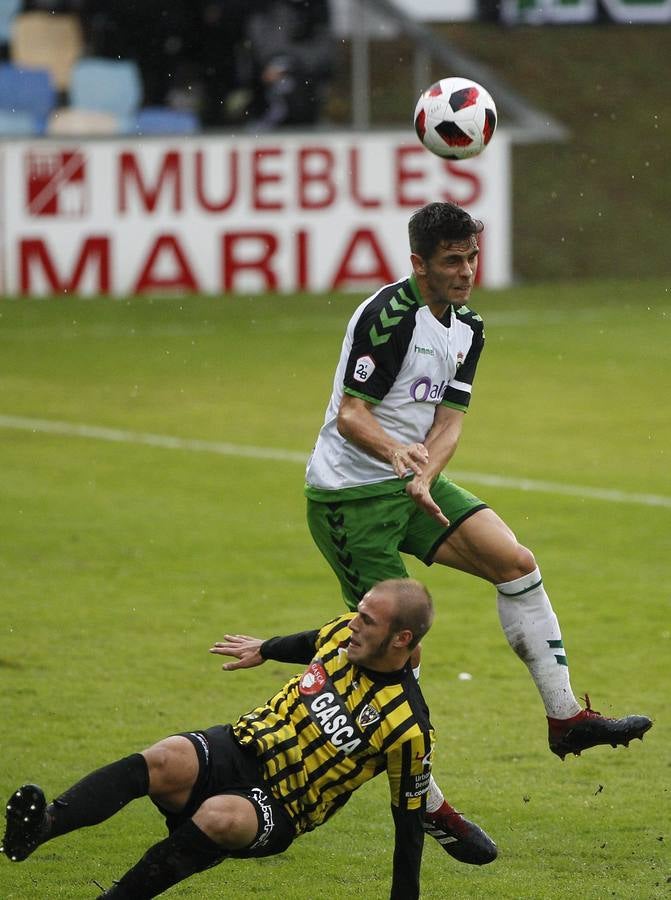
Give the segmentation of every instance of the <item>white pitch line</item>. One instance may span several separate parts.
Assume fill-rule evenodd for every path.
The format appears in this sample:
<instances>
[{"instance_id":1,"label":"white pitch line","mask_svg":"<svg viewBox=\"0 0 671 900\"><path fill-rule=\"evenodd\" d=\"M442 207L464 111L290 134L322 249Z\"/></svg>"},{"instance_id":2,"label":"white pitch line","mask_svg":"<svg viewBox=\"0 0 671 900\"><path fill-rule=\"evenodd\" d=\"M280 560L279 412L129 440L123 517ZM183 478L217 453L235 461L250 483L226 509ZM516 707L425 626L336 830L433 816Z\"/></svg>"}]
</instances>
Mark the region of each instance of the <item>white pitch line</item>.
<instances>
[{"instance_id":1,"label":"white pitch line","mask_svg":"<svg viewBox=\"0 0 671 900\"><path fill-rule=\"evenodd\" d=\"M101 440L112 442L152 446L161 448L204 452L250 459L271 460L305 465L307 458L305 453L290 450L185 438L35 418L0 415L0 428L11 429ZM671 508L671 496L631 492L528 479L514 478L485 473L450 470L450 478L494 487L533 492L539 492L612 502L646 506Z\"/></svg>"},{"instance_id":2,"label":"white pitch line","mask_svg":"<svg viewBox=\"0 0 671 900\"><path fill-rule=\"evenodd\" d=\"M286 450L241 445L224 442L214 442L195 439L186 439L177 437L57 421L0 415L0 427L30 431L38 433L47 433L96 439L105 441L153 446L163 448L215 453L215 454L258 459L268 459L305 464L307 458L305 454Z\"/></svg>"}]
</instances>

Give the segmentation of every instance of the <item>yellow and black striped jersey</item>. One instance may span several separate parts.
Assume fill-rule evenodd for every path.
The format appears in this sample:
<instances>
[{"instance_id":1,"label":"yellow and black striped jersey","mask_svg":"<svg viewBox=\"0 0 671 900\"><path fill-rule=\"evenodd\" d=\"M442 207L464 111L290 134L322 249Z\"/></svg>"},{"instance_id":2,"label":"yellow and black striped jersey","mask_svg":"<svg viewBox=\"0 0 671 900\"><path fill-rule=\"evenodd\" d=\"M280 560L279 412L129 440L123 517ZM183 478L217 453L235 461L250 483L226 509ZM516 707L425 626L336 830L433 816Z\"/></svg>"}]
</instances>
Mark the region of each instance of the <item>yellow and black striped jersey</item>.
<instances>
[{"instance_id":1,"label":"yellow and black striped jersey","mask_svg":"<svg viewBox=\"0 0 671 900\"><path fill-rule=\"evenodd\" d=\"M305 672L290 679L267 703L242 716L233 727L239 744L253 748L271 792L287 810L298 835L319 826L346 803L354 790L386 770L398 835L401 819L407 819L415 840L422 818L430 776L434 736L426 705L409 663L399 672L377 673L350 663L346 651L351 634L349 623L355 614L350 612L328 623L318 631L302 633L303 643L315 653ZM297 662L297 654L267 652L261 647L264 657Z\"/></svg>"}]
</instances>

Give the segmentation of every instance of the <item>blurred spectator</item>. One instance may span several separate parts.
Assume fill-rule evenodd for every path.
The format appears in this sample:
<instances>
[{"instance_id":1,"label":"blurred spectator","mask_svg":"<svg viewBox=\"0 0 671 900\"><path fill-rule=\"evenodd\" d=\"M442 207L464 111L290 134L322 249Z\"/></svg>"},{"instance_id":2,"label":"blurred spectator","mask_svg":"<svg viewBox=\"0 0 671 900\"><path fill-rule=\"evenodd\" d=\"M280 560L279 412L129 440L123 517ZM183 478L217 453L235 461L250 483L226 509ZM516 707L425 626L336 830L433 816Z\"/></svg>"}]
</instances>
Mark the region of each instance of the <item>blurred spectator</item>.
<instances>
[{"instance_id":1,"label":"blurred spectator","mask_svg":"<svg viewBox=\"0 0 671 900\"><path fill-rule=\"evenodd\" d=\"M268 129L283 125L311 124L318 120L333 66L334 52L328 0L249 0L244 29L244 39L238 58L239 64L238 73L240 84L248 92L249 102L244 114L255 128Z\"/></svg>"},{"instance_id":2,"label":"blurred spectator","mask_svg":"<svg viewBox=\"0 0 671 900\"><path fill-rule=\"evenodd\" d=\"M205 125L215 126L225 123L225 97L236 87L235 50L242 40L245 10L250 6L245 0L123 0L82 0L85 4L84 24L90 54L111 58L130 58L136 60L142 73L145 106L165 105L197 113Z\"/></svg>"},{"instance_id":3,"label":"blurred spectator","mask_svg":"<svg viewBox=\"0 0 671 900\"><path fill-rule=\"evenodd\" d=\"M312 124L318 120L333 68L334 48L328 0L112 0L23 0L22 11L77 12L82 23L86 56L135 60L141 70L144 106L166 106L196 114L206 127L221 127L241 119L262 130L284 125Z\"/></svg>"},{"instance_id":4,"label":"blurred spectator","mask_svg":"<svg viewBox=\"0 0 671 900\"><path fill-rule=\"evenodd\" d=\"M86 0L23 0L21 7L21 12L31 12L35 11L44 12L55 14L68 13L81 13L86 5Z\"/></svg>"},{"instance_id":5,"label":"blurred spectator","mask_svg":"<svg viewBox=\"0 0 671 900\"><path fill-rule=\"evenodd\" d=\"M237 48L242 44L247 10L249 9L249 0L201 0L199 50L200 70L204 88L204 93L201 111L201 119L206 126L214 127L223 125L230 121L231 116L227 104L227 98L239 85L236 60Z\"/></svg>"},{"instance_id":6,"label":"blurred spectator","mask_svg":"<svg viewBox=\"0 0 671 900\"><path fill-rule=\"evenodd\" d=\"M85 0L85 11L82 17L90 55L135 60L140 67L144 88L144 104L149 105L160 105L164 103L170 90L181 75L181 70L195 54L194 41L195 26L198 20L196 8L198 4L183 0L116 0Z\"/></svg>"}]
</instances>

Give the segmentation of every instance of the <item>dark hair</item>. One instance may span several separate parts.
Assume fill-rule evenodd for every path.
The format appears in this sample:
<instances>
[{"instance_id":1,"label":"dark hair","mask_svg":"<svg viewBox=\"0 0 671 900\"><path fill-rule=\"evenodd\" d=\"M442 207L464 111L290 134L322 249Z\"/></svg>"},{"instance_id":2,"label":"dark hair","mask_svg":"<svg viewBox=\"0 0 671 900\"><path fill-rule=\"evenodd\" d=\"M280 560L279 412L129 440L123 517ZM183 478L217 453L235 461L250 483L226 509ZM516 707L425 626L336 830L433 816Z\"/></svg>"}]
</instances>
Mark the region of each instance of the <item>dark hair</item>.
<instances>
[{"instance_id":1,"label":"dark hair","mask_svg":"<svg viewBox=\"0 0 671 900\"><path fill-rule=\"evenodd\" d=\"M481 232L485 226L481 221L473 218L463 208L452 202L433 202L426 205L413 214L409 222L409 241L411 251L426 260L432 257L442 242L451 243L464 241Z\"/></svg>"},{"instance_id":2,"label":"dark hair","mask_svg":"<svg viewBox=\"0 0 671 900\"><path fill-rule=\"evenodd\" d=\"M416 579L393 579L380 583L380 587L387 587L392 588L396 596L396 607L391 624L391 631L396 632L404 630L410 630L414 636L407 646L408 651L414 649L431 627L434 616L433 604L431 596L427 588Z\"/></svg>"}]
</instances>

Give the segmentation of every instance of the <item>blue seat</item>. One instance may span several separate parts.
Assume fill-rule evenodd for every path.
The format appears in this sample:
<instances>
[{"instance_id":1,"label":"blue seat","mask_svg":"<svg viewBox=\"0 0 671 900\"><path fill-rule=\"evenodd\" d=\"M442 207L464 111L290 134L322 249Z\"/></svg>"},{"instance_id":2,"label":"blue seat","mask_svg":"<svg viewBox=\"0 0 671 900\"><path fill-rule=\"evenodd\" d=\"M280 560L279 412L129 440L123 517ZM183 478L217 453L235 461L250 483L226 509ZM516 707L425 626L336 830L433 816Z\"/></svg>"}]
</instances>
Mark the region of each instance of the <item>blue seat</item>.
<instances>
[{"instance_id":1,"label":"blue seat","mask_svg":"<svg viewBox=\"0 0 671 900\"><path fill-rule=\"evenodd\" d=\"M39 132L39 126L36 117L31 113L21 110L10 110L0 109L0 137L5 137L12 136L16 137L23 136L36 136Z\"/></svg>"},{"instance_id":2,"label":"blue seat","mask_svg":"<svg viewBox=\"0 0 671 900\"><path fill-rule=\"evenodd\" d=\"M143 107L138 113L135 119L134 132L139 135L195 134L200 130L200 121L196 114L188 111L181 111L166 107L156 107Z\"/></svg>"},{"instance_id":3,"label":"blue seat","mask_svg":"<svg viewBox=\"0 0 671 900\"><path fill-rule=\"evenodd\" d=\"M74 64L71 74L69 98L71 106L81 109L92 110L110 113L122 118L134 115L141 103L143 90L139 68L133 60L116 60L93 57L81 59Z\"/></svg>"},{"instance_id":4,"label":"blue seat","mask_svg":"<svg viewBox=\"0 0 671 900\"><path fill-rule=\"evenodd\" d=\"M21 9L22 4L22 0L0 0L0 45L6 45L10 43L11 37L11 27L14 19Z\"/></svg>"},{"instance_id":5,"label":"blue seat","mask_svg":"<svg viewBox=\"0 0 671 900\"><path fill-rule=\"evenodd\" d=\"M35 127L38 134L43 132L49 114L56 104L56 91L53 85L49 72L41 69L22 69L15 66L11 63L0 63L0 109L12 112L23 112L31 114L35 119Z\"/></svg>"}]
</instances>

